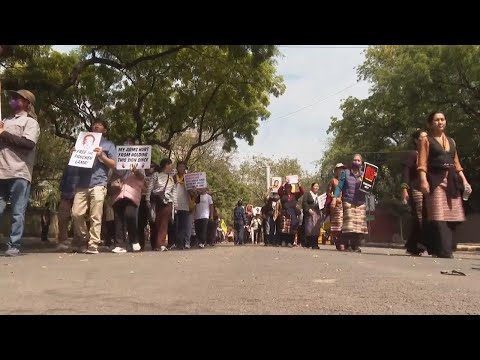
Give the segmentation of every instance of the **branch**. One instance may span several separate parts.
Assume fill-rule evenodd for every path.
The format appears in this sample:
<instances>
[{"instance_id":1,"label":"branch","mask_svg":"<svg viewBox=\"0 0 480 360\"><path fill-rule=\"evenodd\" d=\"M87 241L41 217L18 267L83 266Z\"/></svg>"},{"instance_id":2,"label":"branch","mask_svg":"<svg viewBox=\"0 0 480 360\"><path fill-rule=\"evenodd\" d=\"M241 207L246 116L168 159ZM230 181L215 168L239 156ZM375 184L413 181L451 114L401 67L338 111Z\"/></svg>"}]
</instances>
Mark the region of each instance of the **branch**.
<instances>
[{"instance_id":1,"label":"branch","mask_svg":"<svg viewBox=\"0 0 480 360\"><path fill-rule=\"evenodd\" d=\"M97 57L94 50L91 58L81 61L74 66L72 70L68 79L61 85L60 90L62 92L74 85L75 85L81 73L88 67L95 64L101 64L109 66L114 68L120 71L131 68L143 62L155 60L170 55L179 51L182 49L191 47L192 46L183 45L177 46L167 50L160 53L144 56L142 56L130 62L124 63L119 62L112 60L104 58Z\"/></svg>"},{"instance_id":2,"label":"branch","mask_svg":"<svg viewBox=\"0 0 480 360\"><path fill-rule=\"evenodd\" d=\"M143 121L141 111L143 107L144 103L145 100L148 95L153 92L157 78L154 75L151 85L149 89L138 97L136 105L134 109L133 110L133 117L136 122L136 136L137 140L141 142L143 127L144 122Z\"/></svg>"},{"instance_id":3,"label":"branch","mask_svg":"<svg viewBox=\"0 0 480 360\"><path fill-rule=\"evenodd\" d=\"M203 125L206 112L209 106L210 105L219 89L223 84L223 82L220 82L215 88L207 101L207 102L204 108L200 119L200 123L198 133L199 134L198 141L200 144L202 141Z\"/></svg>"},{"instance_id":4,"label":"branch","mask_svg":"<svg viewBox=\"0 0 480 360\"><path fill-rule=\"evenodd\" d=\"M228 128L224 130L217 133L221 128L218 128L214 130L209 138L203 141L200 141L192 145L187 153L185 160L187 163L190 158L192 154L195 149L215 140L222 135L227 131L228 131Z\"/></svg>"}]
</instances>

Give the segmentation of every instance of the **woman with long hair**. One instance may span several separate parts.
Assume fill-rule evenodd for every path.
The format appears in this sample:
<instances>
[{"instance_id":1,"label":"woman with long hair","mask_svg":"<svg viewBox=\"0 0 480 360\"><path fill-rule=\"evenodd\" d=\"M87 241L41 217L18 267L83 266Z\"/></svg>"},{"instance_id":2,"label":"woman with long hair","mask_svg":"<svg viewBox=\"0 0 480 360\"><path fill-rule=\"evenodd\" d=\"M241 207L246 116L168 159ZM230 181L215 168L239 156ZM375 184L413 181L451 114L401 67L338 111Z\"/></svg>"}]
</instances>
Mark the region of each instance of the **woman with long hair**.
<instances>
[{"instance_id":1,"label":"woman with long hair","mask_svg":"<svg viewBox=\"0 0 480 360\"><path fill-rule=\"evenodd\" d=\"M306 247L310 247L313 249L318 249L318 239L320 232L321 222L321 213L319 207L319 195L318 197L319 183L311 183L311 190L303 195L303 212L304 216L303 220L305 232L306 242Z\"/></svg>"},{"instance_id":2,"label":"woman with long hair","mask_svg":"<svg viewBox=\"0 0 480 360\"><path fill-rule=\"evenodd\" d=\"M425 247L422 245L423 239L423 207L424 197L419 188L419 179L417 170L418 148L421 139L427 136L427 132L420 130L416 130L412 135L412 142L415 149L407 153L406 157L402 163L402 193L401 195L403 204L409 204L412 212L413 225L409 236L405 245L408 254L416 256L420 255L425 251Z\"/></svg>"},{"instance_id":3,"label":"woman with long hair","mask_svg":"<svg viewBox=\"0 0 480 360\"><path fill-rule=\"evenodd\" d=\"M344 245L339 242L339 238L342 230L343 222L343 208L341 200L341 195L340 193L335 205L331 203L333 199L335 190L338 185L341 174L346 168L343 163L339 163L335 165L334 173L334 177L330 181L327 187L327 198L325 206L327 216L330 216L330 229L331 243L335 244L337 250L345 250Z\"/></svg>"},{"instance_id":4,"label":"woman with long hair","mask_svg":"<svg viewBox=\"0 0 480 360\"><path fill-rule=\"evenodd\" d=\"M159 167L159 172L154 173L149 183L146 196L147 206L150 210L154 205L155 211L155 220L156 240L152 248L155 251L168 251L167 247L168 243L166 238L167 236L169 223L172 217L173 205L176 189L174 180L171 176L172 170L172 160L165 158L161 160Z\"/></svg>"},{"instance_id":5,"label":"woman with long hair","mask_svg":"<svg viewBox=\"0 0 480 360\"><path fill-rule=\"evenodd\" d=\"M437 111L431 113L427 119L430 134L420 140L418 151L418 170L420 181L420 190L424 194L428 225L428 234L425 238L428 252L434 256L445 258L453 258L452 252L456 247L453 237L453 233L458 223L465 221L465 216L462 201L462 193L471 193L471 188L464 174L459 161L455 140L445 134L446 124L446 119L443 113Z\"/></svg>"},{"instance_id":6,"label":"woman with long hair","mask_svg":"<svg viewBox=\"0 0 480 360\"><path fill-rule=\"evenodd\" d=\"M360 185L362 181L362 177L361 168L363 160L361 154L355 154L350 169L342 171L339 181L334 193L334 197L332 201L332 206L335 207L339 197L342 193L343 211L343 215L342 234L340 238L340 246L339 250L346 250L350 246L354 252L361 252L360 245L361 237L368 232L366 218L365 194L360 189Z\"/></svg>"}]
</instances>

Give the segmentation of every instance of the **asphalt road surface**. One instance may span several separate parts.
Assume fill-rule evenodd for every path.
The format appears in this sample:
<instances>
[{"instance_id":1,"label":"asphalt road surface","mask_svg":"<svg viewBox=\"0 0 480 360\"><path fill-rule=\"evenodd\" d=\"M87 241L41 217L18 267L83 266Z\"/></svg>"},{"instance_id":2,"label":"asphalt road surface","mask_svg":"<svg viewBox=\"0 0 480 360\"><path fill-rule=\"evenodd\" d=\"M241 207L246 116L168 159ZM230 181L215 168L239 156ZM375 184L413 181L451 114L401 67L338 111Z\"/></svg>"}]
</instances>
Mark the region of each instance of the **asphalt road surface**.
<instances>
[{"instance_id":1,"label":"asphalt road surface","mask_svg":"<svg viewBox=\"0 0 480 360\"><path fill-rule=\"evenodd\" d=\"M119 254L101 253L97 255L32 252L14 258L0 257L0 314L480 314L480 270L471 268L480 268L480 253L456 253L456 259L440 259L406 256L403 250L363 248L363 253L339 253L330 246L323 246L320 251L300 248L278 248L248 245L240 247L229 245L216 246L185 251L153 252ZM442 275L441 270L460 270L468 276Z\"/></svg>"}]
</instances>

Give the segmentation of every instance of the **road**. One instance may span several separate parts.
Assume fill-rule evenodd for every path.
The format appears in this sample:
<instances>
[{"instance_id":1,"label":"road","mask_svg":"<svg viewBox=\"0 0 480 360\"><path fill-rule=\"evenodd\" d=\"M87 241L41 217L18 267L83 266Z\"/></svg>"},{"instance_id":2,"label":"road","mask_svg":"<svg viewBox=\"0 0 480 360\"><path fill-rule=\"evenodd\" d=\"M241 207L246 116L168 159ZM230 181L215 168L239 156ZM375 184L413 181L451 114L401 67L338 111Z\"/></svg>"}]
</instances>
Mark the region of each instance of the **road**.
<instances>
[{"instance_id":1,"label":"road","mask_svg":"<svg viewBox=\"0 0 480 360\"><path fill-rule=\"evenodd\" d=\"M96 255L31 252L15 258L0 257L0 314L480 314L480 270L471 269L480 266L480 253L457 253L455 259L438 259L406 256L402 250L371 248L364 248L362 253L339 253L329 246L323 246L320 251L300 248L277 248L249 245L241 247L230 245L218 245L202 249L192 249L187 251L153 252L120 254L102 253ZM440 270L462 270L468 276L455 276L441 275Z\"/></svg>"}]
</instances>

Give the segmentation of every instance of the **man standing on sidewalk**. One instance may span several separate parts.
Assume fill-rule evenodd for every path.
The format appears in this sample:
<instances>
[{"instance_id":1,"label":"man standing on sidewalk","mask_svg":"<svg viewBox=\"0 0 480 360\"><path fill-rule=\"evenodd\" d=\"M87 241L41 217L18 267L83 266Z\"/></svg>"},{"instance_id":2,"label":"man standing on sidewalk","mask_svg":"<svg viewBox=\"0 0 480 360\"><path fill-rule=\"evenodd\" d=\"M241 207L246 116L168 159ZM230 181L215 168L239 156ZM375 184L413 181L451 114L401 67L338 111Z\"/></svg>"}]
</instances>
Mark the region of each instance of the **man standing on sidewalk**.
<instances>
[{"instance_id":1,"label":"man standing on sidewalk","mask_svg":"<svg viewBox=\"0 0 480 360\"><path fill-rule=\"evenodd\" d=\"M107 190L108 170L116 167L116 152L115 145L110 141L105 138L107 132L108 126L106 122L102 120L95 120L92 127L92 131L98 133L102 133L102 136L99 147L95 148L96 158L92 168L79 168L78 171L79 176L72 208L72 215L74 226L74 240L72 243L72 250L82 252L87 244L86 254L98 254L98 247L101 242L101 227L104 201ZM89 210L90 226L89 236L88 238L86 221L85 216Z\"/></svg>"},{"instance_id":2,"label":"man standing on sidewalk","mask_svg":"<svg viewBox=\"0 0 480 360\"><path fill-rule=\"evenodd\" d=\"M12 97L9 104L15 113L13 117L0 122L0 220L6 207L7 202L10 201L12 210L12 218L10 236L6 256L18 256L24 230L25 218L25 211L28 204L37 142L40 134L40 129L34 109L35 97L29 90L11 91Z\"/></svg>"}]
</instances>

